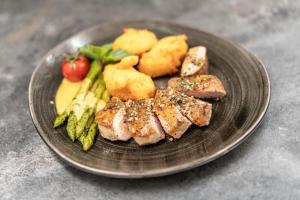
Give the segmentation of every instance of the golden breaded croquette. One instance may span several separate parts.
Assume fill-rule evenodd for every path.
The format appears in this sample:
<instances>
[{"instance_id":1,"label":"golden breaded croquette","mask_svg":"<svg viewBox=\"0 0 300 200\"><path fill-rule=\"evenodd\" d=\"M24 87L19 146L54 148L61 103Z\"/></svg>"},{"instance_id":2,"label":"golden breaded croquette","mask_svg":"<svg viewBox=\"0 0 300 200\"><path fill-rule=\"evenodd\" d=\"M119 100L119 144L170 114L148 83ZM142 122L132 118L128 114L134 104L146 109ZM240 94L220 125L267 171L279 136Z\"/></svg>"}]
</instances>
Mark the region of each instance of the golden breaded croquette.
<instances>
[{"instance_id":1,"label":"golden breaded croquette","mask_svg":"<svg viewBox=\"0 0 300 200\"><path fill-rule=\"evenodd\" d=\"M118 97L122 100L137 100L150 98L154 96L155 92L155 86L153 81L151 77L136 70L133 66L138 63L138 56L130 56L122 59L120 63L114 64L109 65L105 66L104 75L104 79L108 92L113 96Z\"/></svg>"},{"instance_id":2,"label":"golden breaded croquette","mask_svg":"<svg viewBox=\"0 0 300 200\"><path fill-rule=\"evenodd\" d=\"M124 28L124 33L114 40L112 47L114 50L117 49L121 49L126 51L135 55L140 55L145 52L149 51L157 42L158 41L155 34L152 32L146 29L140 29L126 28L125 30Z\"/></svg>"},{"instance_id":3,"label":"golden breaded croquette","mask_svg":"<svg viewBox=\"0 0 300 200\"><path fill-rule=\"evenodd\" d=\"M152 77L157 77L172 74L177 72L182 60L186 54L188 49L187 40L187 35L178 35L176 36L171 36L165 37L158 41L158 42L149 52L142 54L138 67L139 71L140 71Z\"/></svg>"}]
</instances>

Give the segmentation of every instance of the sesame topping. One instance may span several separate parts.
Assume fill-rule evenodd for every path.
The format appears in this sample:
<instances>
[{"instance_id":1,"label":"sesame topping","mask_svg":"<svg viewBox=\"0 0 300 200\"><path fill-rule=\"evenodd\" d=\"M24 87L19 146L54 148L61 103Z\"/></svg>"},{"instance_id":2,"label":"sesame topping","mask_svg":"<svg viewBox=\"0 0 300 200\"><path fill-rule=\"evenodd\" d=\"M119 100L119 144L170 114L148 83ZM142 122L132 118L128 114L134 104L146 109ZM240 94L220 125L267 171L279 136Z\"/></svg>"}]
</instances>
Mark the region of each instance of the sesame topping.
<instances>
[{"instance_id":1,"label":"sesame topping","mask_svg":"<svg viewBox=\"0 0 300 200\"><path fill-rule=\"evenodd\" d=\"M189 91L197 89L204 89L210 86L210 81L212 80L208 77L204 75L201 75L201 76L194 78L190 78L180 77L180 79L177 84L176 89L180 91Z\"/></svg>"}]
</instances>

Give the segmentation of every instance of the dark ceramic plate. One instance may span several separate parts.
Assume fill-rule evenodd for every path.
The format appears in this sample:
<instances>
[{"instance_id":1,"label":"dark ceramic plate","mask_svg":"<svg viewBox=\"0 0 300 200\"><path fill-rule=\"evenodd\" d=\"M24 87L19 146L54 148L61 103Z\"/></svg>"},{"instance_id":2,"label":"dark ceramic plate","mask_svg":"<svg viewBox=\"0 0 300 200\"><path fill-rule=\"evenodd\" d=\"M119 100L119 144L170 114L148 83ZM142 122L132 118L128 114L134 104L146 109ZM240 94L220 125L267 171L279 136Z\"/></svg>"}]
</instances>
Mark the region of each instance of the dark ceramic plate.
<instances>
[{"instance_id":1,"label":"dark ceramic plate","mask_svg":"<svg viewBox=\"0 0 300 200\"><path fill-rule=\"evenodd\" d=\"M82 170L96 174L115 177L134 178L160 176L174 173L200 166L225 154L237 146L249 136L259 124L268 107L270 96L270 84L266 69L256 56L237 44L207 32L170 23L147 21L137 21L133 22L118 22L99 25L84 31L63 42L48 52L34 71L29 86L29 106L33 121L41 137L49 147L68 163ZM53 129L52 124L56 116L55 106L49 102L54 101L56 91L62 78L60 70L62 55L66 52L71 52L88 43L99 44L110 42L121 33L124 27L130 27L147 28L156 33L159 37L177 34L187 34L189 46L203 45L207 47L210 66L209 73L218 76L222 81L228 94L223 102L213 102L213 115L209 126L201 128L194 126L187 131L181 139L171 142L166 140L150 146L140 147L132 141L126 142L111 142L98 137L94 147L87 153L83 152L79 143L72 143L68 138L64 127ZM156 80L156 84L165 84L165 79Z\"/></svg>"}]
</instances>

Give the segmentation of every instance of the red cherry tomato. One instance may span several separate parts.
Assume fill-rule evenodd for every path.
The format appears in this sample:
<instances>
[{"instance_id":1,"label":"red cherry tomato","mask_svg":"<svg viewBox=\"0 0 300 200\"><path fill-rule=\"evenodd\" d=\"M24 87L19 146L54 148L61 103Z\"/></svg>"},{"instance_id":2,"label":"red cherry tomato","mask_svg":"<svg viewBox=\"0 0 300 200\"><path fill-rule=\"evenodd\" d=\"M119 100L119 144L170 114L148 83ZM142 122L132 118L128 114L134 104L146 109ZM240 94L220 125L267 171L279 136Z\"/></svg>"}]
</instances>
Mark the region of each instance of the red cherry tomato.
<instances>
[{"instance_id":1,"label":"red cherry tomato","mask_svg":"<svg viewBox=\"0 0 300 200\"><path fill-rule=\"evenodd\" d=\"M71 56L70 55L66 55L63 61L62 66L62 73L64 77L70 81L75 82L77 82L83 80L89 70L90 64L89 60L83 55L81 54L77 55Z\"/></svg>"}]
</instances>

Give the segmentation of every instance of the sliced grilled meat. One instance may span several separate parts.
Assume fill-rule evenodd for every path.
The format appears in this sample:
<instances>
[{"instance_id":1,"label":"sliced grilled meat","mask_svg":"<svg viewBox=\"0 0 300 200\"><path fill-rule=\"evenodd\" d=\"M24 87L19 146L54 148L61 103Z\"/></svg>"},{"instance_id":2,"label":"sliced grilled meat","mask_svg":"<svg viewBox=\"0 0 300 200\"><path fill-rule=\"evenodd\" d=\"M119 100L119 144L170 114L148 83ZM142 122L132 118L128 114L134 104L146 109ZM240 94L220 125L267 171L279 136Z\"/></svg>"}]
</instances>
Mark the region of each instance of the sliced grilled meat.
<instances>
[{"instance_id":1,"label":"sliced grilled meat","mask_svg":"<svg viewBox=\"0 0 300 200\"><path fill-rule=\"evenodd\" d=\"M146 99L148 100L144 100L132 101L130 100L126 102L126 115L125 120L128 126L128 129L131 134L136 142L140 145L147 145L156 143L161 140L165 138L165 134L158 119L152 111L152 109L153 99Z\"/></svg>"},{"instance_id":2,"label":"sliced grilled meat","mask_svg":"<svg viewBox=\"0 0 300 200\"><path fill-rule=\"evenodd\" d=\"M157 116L163 128L167 134L177 139L179 139L186 131L191 125L192 123L184 116L182 114L177 106L171 101L169 96L168 95L165 91L166 90L157 90L156 95L154 101L153 109Z\"/></svg>"},{"instance_id":3,"label":"sliced grilled meat","mask_svg":"<svg viewBox=\"0 0 300 200\"><path fill-rule=\"evenodd\" d=\"M201 100L196 99L193 97L188 96L183 93L181 93L168 89L169 90L165 90L165 91L168 95L173 103L178 106L183 115L184 115L193 123L198 126L205 126L209 124L211 118L212 112L212 106L211 104Z\"/></svg>"},{"instance_id":4,"label":"sliced grilled meat","mask_svg":"<svg viewBox=\"0 0 300 200\"><path fill-rule=\"evenodd\" d=\"M207 72L208 68L208 61L206 53L206 47L202 46L198 46L196 47L190 48L186 56L182 65L181 72L181 76L190 76L196 74L203 74Z\"/></svg>"},{"instance_id":5,"label":"sliced grilled meat","mask_svg":"<svg viewBox=\"0 0 300 200\"><path fill-rule=\"evenodd\" d=\"M113 97L103 110L101 110L97 113L96 118L101 136L109 140L114 141L118 140L125 141L129 140L131 137L131 135L128 130L127 126L124 121L125 113L126 113L125 109L125 105L119 98L115 97Z\"/></svg>"},{"instance_id":6,"label":"sliced grilled meat","mask_svg":"<svg viewBox=\"0 0 300 200\"><path fill-rule=\"evenodd\" d=\"M197 98L210 99L210 98L215 99L219 99L223 98L226 94L226 92L221 81L215 76L213 75L196 75L198 76L185 77L175 78L171 78L168 82L168 86L173 89L177 91L182 92L189 96L193 96Z\"/></svg>"}]
</instances>

